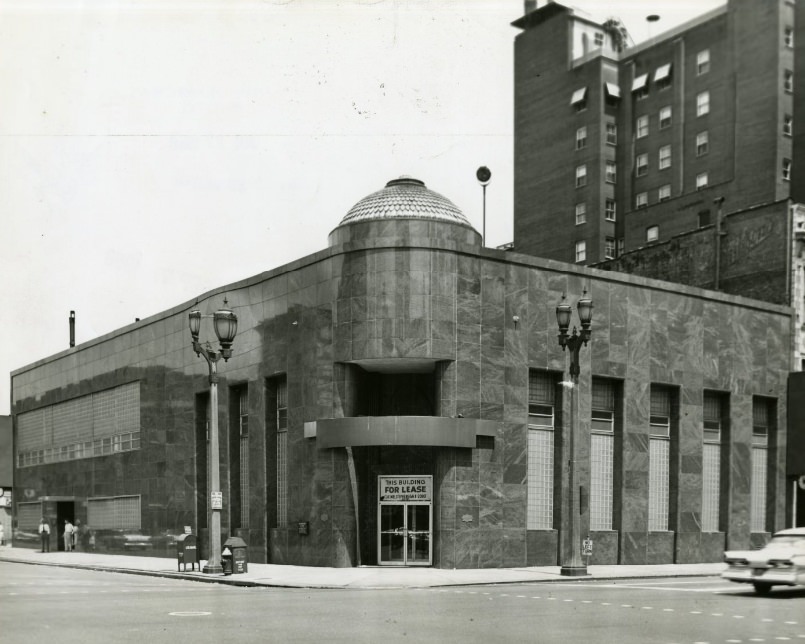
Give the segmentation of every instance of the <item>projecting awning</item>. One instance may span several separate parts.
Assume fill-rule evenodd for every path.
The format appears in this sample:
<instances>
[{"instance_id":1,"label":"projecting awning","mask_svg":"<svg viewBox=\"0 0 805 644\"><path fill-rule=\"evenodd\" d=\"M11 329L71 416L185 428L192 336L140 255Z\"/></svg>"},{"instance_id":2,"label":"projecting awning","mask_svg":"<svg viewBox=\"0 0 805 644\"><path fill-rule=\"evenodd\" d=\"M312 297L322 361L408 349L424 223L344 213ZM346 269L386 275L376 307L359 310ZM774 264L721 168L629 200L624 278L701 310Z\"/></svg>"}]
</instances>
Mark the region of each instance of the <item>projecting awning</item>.
<instances>
[{"instance_id":1,"label":"projecting awning","mask_svg":"<svg viewBox=\"0 0 805 644\"><path fill-rule=\"evenodd\" d=\"M574 91L571 100L570 104L575 105L585 100L587 88L585 86Z\"/></svg>"},{"instance_id":2,"label":"projecting awning","mask_svg":"<svg viewBox=\"0 0 805 644\"><path fill-rule=\"evenodd\" d=\"M663 80L669 77L671 69L671 64L666 64L659 67L655 70L654 79L655 82Z\"/></svg>"},{"instance_id":3,"label":"projecting awning","mask_svg":"<svg viewBox=\"0 0 805 644\"><path fill-rule=\"evenodd\" d=\"M613 98L620 98L620 89L618 85L610 82L605 82L605 88L608 95Z\"/></svg>"},{"instance_id":4,"label":"projecting awning","mask_svg":"<svg viewBox=\"0 0 805 644\"><path fill-rule=\"evenodd\" d=\"M634 79L632 86L632 91L637 91L642 89L646 87L648 79L648 74L642 74Z\"/></svg>"}]
</instances>

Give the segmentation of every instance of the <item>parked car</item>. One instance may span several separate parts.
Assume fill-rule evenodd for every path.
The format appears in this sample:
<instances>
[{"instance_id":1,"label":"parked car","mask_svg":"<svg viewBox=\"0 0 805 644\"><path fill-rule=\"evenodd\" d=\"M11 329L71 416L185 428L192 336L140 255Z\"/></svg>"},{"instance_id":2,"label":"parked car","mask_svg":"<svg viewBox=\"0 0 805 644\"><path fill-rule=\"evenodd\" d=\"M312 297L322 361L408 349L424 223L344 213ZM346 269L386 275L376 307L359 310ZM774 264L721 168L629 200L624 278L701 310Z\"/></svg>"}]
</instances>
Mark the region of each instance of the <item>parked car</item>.
<instances>
[{"instance_id":1,"label":"parked car","mask_svg":"<svg viewBox=\"0 0 805 644\"><path fill-rule=\"evenodd\" d=\"M805 527L777 531L763 548L757 550L741 551L728 551L724 553L724 560L728 567L722 574L722 578L741 583L751 583L758 594L767 594L774 585L796 586L805 584Z\"/></svg>"}]
</instances>

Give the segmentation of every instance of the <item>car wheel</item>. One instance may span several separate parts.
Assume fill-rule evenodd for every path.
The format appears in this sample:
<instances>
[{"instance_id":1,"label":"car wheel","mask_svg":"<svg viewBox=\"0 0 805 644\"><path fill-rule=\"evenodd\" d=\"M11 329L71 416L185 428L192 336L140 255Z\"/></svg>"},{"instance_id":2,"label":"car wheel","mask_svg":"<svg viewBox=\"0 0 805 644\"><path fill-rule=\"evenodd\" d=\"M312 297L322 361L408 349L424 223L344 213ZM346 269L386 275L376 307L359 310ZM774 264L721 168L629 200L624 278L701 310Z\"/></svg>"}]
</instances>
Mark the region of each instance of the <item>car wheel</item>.
<instances>
[{"instance_id":1,"label":"car wheel","mask_svg":"<svg viewBox=\"0 0 805 644\"><path fill-rule=\"evenodd\" d=\"M769 593L773 585L766 583L755 583L753 584L755 592L759 595L765 595Z\"/></svg>"}]
</instances>

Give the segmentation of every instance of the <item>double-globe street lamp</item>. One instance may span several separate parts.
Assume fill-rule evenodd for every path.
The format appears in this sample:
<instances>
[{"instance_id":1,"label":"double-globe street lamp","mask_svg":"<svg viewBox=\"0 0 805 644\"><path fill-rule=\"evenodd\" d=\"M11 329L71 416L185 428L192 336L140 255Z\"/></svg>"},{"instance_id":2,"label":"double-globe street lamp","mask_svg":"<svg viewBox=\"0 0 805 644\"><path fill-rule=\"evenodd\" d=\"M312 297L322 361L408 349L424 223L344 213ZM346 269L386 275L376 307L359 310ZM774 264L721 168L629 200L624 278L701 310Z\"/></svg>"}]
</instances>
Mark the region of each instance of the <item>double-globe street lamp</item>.
<instances>
[{"instance_id":1,"label":"double-globe street lamp","mask_svg":"<svg viewBox=\"0 0 805 644\"><path fill-rule=\"evenodd\" d=\"M582 562L580 536L580 515L581 511L580 490L576 480L576 436L579 424L578 407L578 387L580 370L579 361L579 352L582 346L587 344L591 336L591 324L593 304L585 289L581 298L577 303L577 311L581 328L581 332L574 326L571 334L568 334L572 313L572 306L566 302L564 293L560 303L556 308L556 317L559 330L558 341L563 350L570 349L570 421L569 444L569 494L570 532L569 539L563 539L563 546L561 550L561 574L567 576L583 576L587 574L586 564Z\"/></svg>"},{"instance_id":2,"label":"double-globe street lamp","mask_svg":"<svg viewBox=\"0 0 805 644\"><path fill-rule=\"evenodd\" d=\"M198 308L189 313L189 325L192 338L192 347L196 354L204 357L208 364L210 389L209 402L210 430L209 434L210 490L208 519L209 537L209 556L203 572L210 574L222 574L220 516L222 508L222 494L220 490L219 471L218 406L218 397L217 386L218 382L217 363L222 356L226 362L232 355L231 347L237 332L237 315L227 307L226 298L223 307L211 315L202 315ZM220 351L213 350L209 342L202 345L199 338L202 317L212 317L214 321L214 329L220 343Z\"/></svg>"}]
</instances>

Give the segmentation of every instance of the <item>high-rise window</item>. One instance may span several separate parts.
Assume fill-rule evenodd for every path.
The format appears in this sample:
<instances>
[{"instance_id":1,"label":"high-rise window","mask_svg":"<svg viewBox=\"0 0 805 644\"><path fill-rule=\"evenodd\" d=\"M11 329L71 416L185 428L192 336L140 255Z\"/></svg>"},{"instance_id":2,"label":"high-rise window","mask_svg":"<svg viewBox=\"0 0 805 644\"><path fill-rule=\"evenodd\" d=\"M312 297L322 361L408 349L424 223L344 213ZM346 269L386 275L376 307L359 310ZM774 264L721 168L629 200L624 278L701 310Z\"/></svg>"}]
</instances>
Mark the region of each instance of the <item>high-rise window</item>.
<instances>
[{"instance_id":1,"label":"high-rise window","mask_svg":"<svg viewBox=\"0 0 805 644\"><path fill-rule=\"evenodd\" d=\"M784 158L782 161L782 177L784 181L790 181L791 177L791 173L792 163L790 159Z\"/></svg>"},{"instance_id":2,"label":"high-rise window","mask_svg":"<svg viewBox=\"0 0 805 644\"><path fill-rule=\"evenodd\" d=\"M720 524L720 515L721 455L722 433L723 427L722 396L714 392L704 392L703 403L703 448L702 471L702 499L701 528L703 532L718 532Z\"/></svg>"},{"instance_id":3,"label":"high-rise window","mask_svg":"<svg viewBox=\"0 0 805 644\"><path fill-rule=\"evenodd\" d=\"M649 129L649 119L648 115L642 115L637 118L635 130L636 130L636 138L642 138L648 135Z\"/></svg>"},{"instance_id":4,"label":"high-rise window","mask_svg":"<svg viewBox=\"0 0 805 644\"><path fill-rule=\"evenodd\" d=\"M667 531L669 523L670 458L671 426L673 389L667 387L652 385L650 393L649 442L649 492L648 525L649 531Z\"/></svg>"},{"instance_id":5,"label":"high-rise window","mask_svg":"<svg viewBox=\"0 0 805 644\"><path fill-rule=\"evenodd\" d=\"M665 184L660 186L658 190L658 201L664 201L670 199L671 195L671 184Z\"/></svg>"},{"instance_id":6,"label":"high-rise window","mask_svg":"<svg viewBox=\"0 0 805 644\"><path fill-rule=\"evenodd\" d=\"M576 132L576 141L575 145L577 151L586 147L587 137L587 126L583 126L578 128Z\"/></svg>"},{"instance_id":7,"label":"high-rise window","mask_svg":"<svg viewBox=\"0 0 805 644\"><path fill-rule=\"evenodd\" d=\"M697 71L697 75L701 75L709 72L710 66L710 54L709 49L698 52L696 65Z\"/></svg>"},{"instance_id":8,"label":"high-rise window","mask_svg":"<svg viewBox=\"0 0 805 644\"><path fill-rule=\"evenodd\" d=\"M606 123L606 143L610 145L617 145L617 125L614 123Z\"/></svg>"},{"instance_id":9,"label":"high-rise window","mask_svg":"<svg viewBox=\"0 0 805 644\"><path fill-rule=\"evenodd\" d=\"M659 114L659 125L660 129L665 129L671 125L672 115L672 110L671 106L666 106L661 108Z\"/></svg>"},{"instance_id":10,"label":"high-rise window","mask_svg":"<svg viewBox=\"0 0 805 644\"><path fill-rule=\"evenodd\" d=\"M659 240L659 226L653 225L646 228L646 242L653 242Z\"/></svg>"},{"instance_id":11,"label":"high-rise window","mask_svg":"<svg viewBox=\"0 0 805 644\"><path fill-rule=\"evenodd\" d=\"M784 32L784 43L785 47L789 48L793 48L794 44L794 32L793 28L789 27L785 27Z\"/></svg>"},{"instance_id":12,"label":"high-rise window","mask_svg":"<svg viewBox=\"0 0 805 644\"><path fill-rule=\"evenodd\" d=\"M582 202L576 204L575 209L575 219L576 225L578 225L586 223L586 203Z\"/></svg>"},{"instance_id":13,"label":"high-rise window","mask_svg":"<svg viewBox=\"0 0 805 644\"><path fill-rule=\"evenodd\" d=\"M784 70L783 77L783 87L785 92L789 93L793 93L794 76L792 70Z\"/></svg>"},{"instance_id":14,"label":"high-rise window","mask_svg":"<svg viewBox=\"0 0 805 644\"><path fill-rule=\"evenodd\" d=\"M590 530L611 530L613 520L614 466L614 442L616 399L616 383L610 380L594 377L592 381L591 437L590 448Z\"/></svg>"},{"instance_id":15,"label":"high-rise window","mask_svg":"<svg viewBox=\"0 0 805 644\"><path fill-rule=\"evenodd\" d=\"M789 114L785 114L783 118L782 133L786 136L793 136L793 117Z\"/></svg>"},{"instance_id":16,"label":"high-rise window","mask_svg":"<svg viewBox=\"0 0 805 644\"><path fill-rule=\"evenodd\" d=\"M553 529L554 523L553 516L554 500L554 461L555 451L554 433L556 413L556 379L553 374L544 371L530 370L529 375L528 435L528 469L527 530Z\"/></svg>"},{"instance_id":17,"label":"high-rise window","mask_svg":"<svg viewBox=\"0 0 805 644\"><path fill-rule=\"evenodd\" d=\"M710 95L709 91L705 91L698 94L696 98L696 103L697 107L696 109L697 117L703 116L709 113L710 105Z\"/></svg>"},{"instance_id":18,"label":"high-rise window","mask_svg":"<svg viewBox=\"0 0 805 644\"><path fill-rule=\"evenodd\" d=\"M611 259L615 258L615 239L612 237L605 237L605 259Z\"/></svg>"},{"instance_id":19,"label":"high-rise window","mask_svg":"<svg viewBox=\"0 0 805 644\"><path fill-rule=\"evenodd\" d=\"M605 219L608 221L616 221L616 200L608 198L605 201Z\"/></svg>"},{"instance_id":20,"label":"high-rise window","mask_svg":"<svg viewBox=\"0 0 805 644\"><path fill-rule=\"evenodd\" d=\"M666 145L659 148L659 169L665 169L671 167L671 145Z\"/></svg>"},{"instance_id":21,"label":"high-rise window","mask_svg":"<svg viewBox=\"0 0 805 644\"><path fill-rule=\"evenodd\" d=\"M707 172L703 172L696 175L696 189L699 190L703 189L707 187L709 183L709 177Z\"/></svg>"},{"instance_id":22,"label":"high-rise window","mask_svg":"<svg viewBox=\"0 0 805 644\"><path fill-rule=\"evenodd\" d=\"M606 182L611 183L616 183L616 163L613 161L606 161L605 166L605 178Z\"/></svg>"},{"instance_id":23,"label":"high-rise window","mask_svg":"<svg viewBox=\"0 0 805 644\"><path fill-rule=\"evenodd\" d=\"M647 207L648 203L648 192L641 192L635 195L635 207L639 209L640 208Z\"/></svg>"},{"instance_id":24,"label":"high-rise window","mask_svg":"<svg viewBox=\"0 0 805 644\"><path fill-rule=\"evenodd\" d=\"M575 245L575 260L577 263L581 262L586 261L586 241L577 241Z\"/></svg>"},{"instance_id":25,"label":"high-rise window","mask_svg":"<svg viewBox=\"0 0 805 644\"><path fill-rule=\"evenodd\" d=\"M750 528L752 532L765 532L767 528L766 514L768 493L768 448L771 434L774 428L774 413L775 403L773 399L761 397L753 397L753 404L752 469L750 501Z\"/></svg>"},{"instance_id":26,"label":"high-rise window","mask_svg":"<svg viewBox=\"0 0 805 644\"><path fill-rule=\"evenodd\" d=\"M709 149L709 135L708 131L702 131L697 134L696 139L696 156L702 156L708 153Z\"/></svg>"},{"instance_id":27,"label":"high-rise window","mask_svg":"<svg viewBox=\"0 0 805 644\"><path fill-rule=\"evenodd\" d=\"M636 176L643 176L647 174L648 170L648 153L639 154L636 158L635 169Z\"/></svg>"},{"instance_id":28,"label":"high-rise window","mask_svg":"<svg viewBox=\"0 0 805 644\"><path fill-rule=\"evenodd\" d=\"M576 167L575 174L575 184L577 188L585 186L587 182L587 170L586 165L581 165Z\"/></svg>"}]
</instances>

